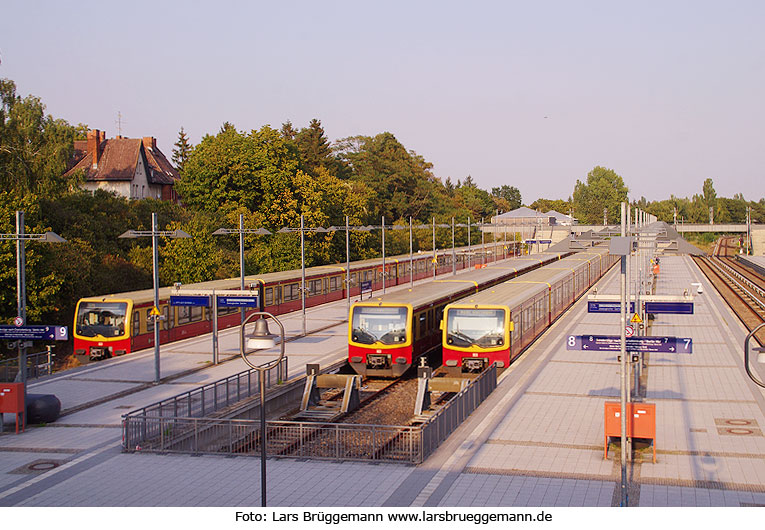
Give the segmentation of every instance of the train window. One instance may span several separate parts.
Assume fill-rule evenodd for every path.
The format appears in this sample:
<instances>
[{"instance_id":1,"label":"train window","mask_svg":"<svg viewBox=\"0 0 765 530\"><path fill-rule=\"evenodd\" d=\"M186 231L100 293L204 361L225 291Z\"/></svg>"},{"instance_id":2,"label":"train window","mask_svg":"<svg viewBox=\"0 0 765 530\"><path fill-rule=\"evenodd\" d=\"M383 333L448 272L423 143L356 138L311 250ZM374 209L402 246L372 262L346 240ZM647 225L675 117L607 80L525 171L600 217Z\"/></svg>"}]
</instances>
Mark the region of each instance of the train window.
<instances>
[{"instance_id":1,"label":"train window","mask_svg":"<svg viewBox=\"0 0 765 530\"><path fill-rule=\"evenodd\" d=\"M357 274L354 272L352 272L350 278L350 282L351 286L353 286L357 285Z\"/></svg>"},{"instance_id":2,"label":"train window","mask_svg":"<svg viewBox=\"0 0 765 530\"><path fill-rule=\"evenodd\" d=\"M379 343L387 345L406 342L407 336L407 322L408 312L406 307L380 307L354 306L352 317L352 341L364 344L372 344Z\"/></svg>"},{"instance_id":3,"label":"train window","mask_svg":"<svg viewBox=\"0 0 765 530\"><path fill-rule=\"evenodd\" d=\"M324 278L323 281L323 290L324 294L327 294L329 291L329 278Z\"/></svg>"},{"instance_id":4,"label":"train window","mask_svg":"<svg viewBox=\"0 0 765 530\"><path fill-rule=\"evenodd\" d=\"M154 331L154 319L149 315L149 311L147 308L146 316L147 320L145 321L147 322L146 326L147 332L151 333L152 332Z\"/></svg>"},{"instance_id":5,"label":"train window","mask_svg":"<svg viewBox=\"0 0 765 530\"><path fill-rule=\"evenodd\" d=\"M308 280L308 296L313 296L322 294L322 279L318 279L314 280Z\"/></svg>"},{"instance_id":6,"label":"train window","mask_svg":"<svg viewBox=\"0 0 765 530\"><path fill-rule=\"evenodd\" d=\"M529 305L523 309L523 330L524 332L532 328L534 323L533 312L533 306Z\"/></svg>"},{"instance_id":7,"label":"train window","mask_svg":"<svg viewBox=\"0 0 765 530\"><path fill-rule=\"evenodd\" d=\"M127 303L123 302L81 302L78 309L76 320L76 331L81 335L89 337L94 337L99 336L111 338L121 336L125 334L125 329L127 310Z\"/></svg>"},{"instance_id":8,"label":"train window","mask_svg":"<svg viewBox=\"0 0 765 530\"><path fill-rule=\"evenodd\" d=\"M132 335L135 336L140 334L140 311L136 309L133 311L132 324Z\"/></svg>"},{"instance_id":9,"label":"train window","mask_svg":"<svg viewBox=\"0 0 765 530\"><path fill-rule=\"evenodd\" d=\"M274 305L278 305L281 302L282 298L282 288L281 286L278 286L274 287Z\"/></svg>"},{"instance_id":10,"label":"train window","mask_svg":"<svg viewBox=\"0 0 765 530\"><path fill-rule=\"evenodd\" d=\"M166 331L170 328L172 323L169 317L169 305L166 305L162 307L162 311L163 321L162 328Z\"/></svg>"},{"instance_id":11,"label":"train window","mask_svg":"<svg viewBox=\"0 0 765 530\"><path fill-rule=\"evenodd\" d=\"M426 322L427 316L424 311L423 313L420 313L419 318L419 332L418 336L421 337L425 335L426 329Z\"/></svg>"},{"instance_id":12,"label":"train window","mask_svg":"<svg viewBox=\"0 0 765 530\"><path fill-rule=\"evenodd\" d=\"M221 315L231 314L240 311L240 308L227 306L221 306L223 307L218 307L218 314ZM210 313L212 313L212 310L210 310Z\"/></svg>"},{"instance_id":13,"label":"train window","mask_svg":"<svg viewBox=\"0 0 765 530\"><path fill-rule=\"evenodd\" d=\"M300 299L300 283L293 283L283 287L284 300L285 302Z\"/></svg>"},{"instance_id":14,"label":"train window","mask_svg":"<svg viewBox=\"0 0 765 530\"><path fill-rule=\"evenodd\" d=\"M177 320L179 325L186 324L191 321L190 316L190 306L176 306L177 316Z\"/></svg>"},{"instance_id":15,"label":"train window","mask_svg":"<svg viewBox=\"0 0 765 530\"><path fill-rule=\"evenodd\" d=\"M266 306L269 306L274 305L273 288L270 287L265 289L265 298L264 302Z\"/></svg>"},{"instance_id":16,"label":"train window","mask_svg":"<svg viewBox=\"0 0 765 530\"><path fill-rule=\"evenodd\" d=\"M455 309L449 311L447 317L447 343L462 347L467 347L475 345L481 347L490 347L503 344L505 313L503 309Z\"/></svg>"},{"instance_id":17,"label":"train window","mask_svg":"<svg viewBox=\"0 0 765 530\"><path fill-rule=\"evenodd\" d=\"M200 321L203 320L203 307L196 306L192 306L190 309L190 318L192 322Z\"/></svg>"},{"instance_id":18,"label":"train window","mask_svg":"<svg viewBox=\"0 0 765 530\"><path fill-rule=\"evenodd\" d=\"M329 279L329 291L332 292L336 291L341 289L340 284L341 286L341 276L334 276L330 278Z\"/></svg>"}]
</instances>

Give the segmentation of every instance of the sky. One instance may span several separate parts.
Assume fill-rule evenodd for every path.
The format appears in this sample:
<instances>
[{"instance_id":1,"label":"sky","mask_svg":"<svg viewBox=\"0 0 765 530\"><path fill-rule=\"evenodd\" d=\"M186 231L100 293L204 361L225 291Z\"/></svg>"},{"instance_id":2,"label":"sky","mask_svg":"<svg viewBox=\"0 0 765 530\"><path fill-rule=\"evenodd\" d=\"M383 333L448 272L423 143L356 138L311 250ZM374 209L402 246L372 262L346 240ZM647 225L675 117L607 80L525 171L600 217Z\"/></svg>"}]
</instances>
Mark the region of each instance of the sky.
<instances>
[{"instance_id":1,"label":"sky","mask_svg":"<svg viewBox=\"0 0 765 530\"><path fill-rule=\"evenodd\" d=\"M565 199L594 166L605 166L623 177L633 199L655 200L700 194L704 180L712 177L718 196L732 197L736 192L756 201L765 194L765 1L544 1L300 1L134 1L130 2L3 0L0 10L0 77L15 80L18 94L39 96L52 116L117 135L119 113L124 137L154 136L169 159L182 126L195 144L227 121L244 131L291 121L298 129L319 118L329 140L391 131L403 145L432 163L436 177L458 181L470 175L483 190L507 184L519 188L526 205L538 198Z\"/></svg>"}]
</instances>

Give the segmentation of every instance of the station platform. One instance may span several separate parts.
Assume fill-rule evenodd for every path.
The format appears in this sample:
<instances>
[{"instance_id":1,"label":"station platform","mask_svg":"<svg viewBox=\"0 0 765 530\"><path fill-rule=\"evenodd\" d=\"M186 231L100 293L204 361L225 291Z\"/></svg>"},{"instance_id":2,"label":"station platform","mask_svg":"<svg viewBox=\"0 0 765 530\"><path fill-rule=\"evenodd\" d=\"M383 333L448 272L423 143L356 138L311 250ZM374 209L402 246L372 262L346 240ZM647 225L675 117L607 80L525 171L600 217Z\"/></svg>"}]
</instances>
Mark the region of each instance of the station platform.
<instances>
[{"instance_id":1,"label":"station platform","mask_svg":"<svg viewBox=\"0 0 765 530\"><path fill-rule=\"evenodd\" d=\"M765 275L765 256L755 256L737 255L737 259L738 259L745 265L755 270L760 274Z\"/></svg>"},{"instance_id":2,"label":"station platform","mask_svg":"<svg viewBox=\"0 0 765 530\"><path fill-rule=\"evenodd\" d=\"M270 506L368 507L467 506L617 506L620 499L619 459L603 459L603 402L619 400L619 367L614 353L567 351L566 336L574 334L619 334L619 315L588 314L585 296L501 375L497 389L426 462L418 466L268 459L268 502ZM743 371L741 346L746 333L689 257L663 256L656 294L680 294L694 282L702 282L704 294L696 296L694 315L658 315L649 333L693 338L693 354L650 354L645 373L645 402L657 404L657 463L642 461L630 465L630 506L765 506L765 397ZM66 415L54 425L30 428L25 434L0 436L0 506L219 506L256 507L260 505L259 458L121 453L120 414L243 369L241 361L232 361ZM131 368L131 375L119 370L119 358L110 367L86 367L62 381L42 381L30 391L67 394L66 384L99 376L104 396L120 393L123 385L145 385L153 375L153 354L148 352L145 368ZM344 324L304 338L325 343L321 351L345 348ZM618 292L618 265L598 284L598 294ZM64 406L71 410L95 397L73 394ZM305 361L293 361L289 342L290 371L303 372ZM235 349L223 339L221 350L233 358ZM184 369L173 364L168 354L167 371ZM338 318L345 319L345 305L339 306ZM193 341L178 347L193 349ZM200 355L195 362L209 362ZM300 326L300 319L287 324Z\"/></svg>"}]
</instances>

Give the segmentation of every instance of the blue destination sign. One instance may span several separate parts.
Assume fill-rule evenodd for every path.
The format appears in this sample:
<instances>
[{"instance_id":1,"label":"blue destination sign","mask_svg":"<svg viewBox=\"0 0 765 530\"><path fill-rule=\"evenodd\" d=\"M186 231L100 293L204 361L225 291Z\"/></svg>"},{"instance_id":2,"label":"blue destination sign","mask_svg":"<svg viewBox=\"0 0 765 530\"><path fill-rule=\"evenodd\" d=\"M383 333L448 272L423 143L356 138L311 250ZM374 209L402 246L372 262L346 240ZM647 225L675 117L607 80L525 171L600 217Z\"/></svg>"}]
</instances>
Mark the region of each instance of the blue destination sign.
<instances>
[{"instance_id":1,"label":"blue destination sign","mask_svg":"<svg viewBox=\"0 0 765 530\"><path fill-rule=\"evenodd\" d=\"M170 298L170 306L195 306L210 307L210 296L197 296L185 295L181 296L171 295Z\"/></svg>"},{"instance_id":2,"label":"blue destination sign","mask_svg":"<svg viewBox=\"0 0 765 530\"><path fill-rule=\"evenodd\" d=\"M620 313L621 307L620 302L604 302L588 301L588 313ZM635 303L631 301L630 306L629 313L634 313Z\"/></svg>"},{"instance_id":3,"label":"blue destination sign","mask_svg":"<svg viewBox=\"0 0 765 530\"><path fill-rule=\"evenodd\" d=\"M68 340L68 326L63 326L42 325L16 326L2 325L0 328L0 340Z\"/></svg>"},{"instance_id":4,"label":"blue destination sign","mask_svg":"<svg viewBox=\"0 0 765 530\"><path fill-rule=\"evenodd\" d=\"M692 353L692 339L667 336L662 337L634 337L626 339L626 350L630 352L663 353ZM620 336L582 335L569 335L566 340L567 350L602 351L620 351Z\"/></svg>"},{"instance_id":5,"label":"blue destination sign","mask_svg":"<svg viewBox=\"0 0 765 530\"><path fill-rule=\"evenodd\" d=\"M645 301L645 312L655 314L694 314L694 306L693 302L666 302L662 301L658 302L651 302Z\"/></svg>"},{"instance_id":6,"label":"blue destination sign","mask_svg":"<svg viewBox=\"0 0 765 530\"><path fill-rule=\"evenodd\" d=\"M258 296L219 296L216 297L218 306L229 307L246 307L255 308L259 307L259 300Z\"/></svg>"},{"instance_id":7,"label":"blue destination sign","mask_svg":"<svg viewBox=\"0 0 765 530\"><path fill-rule=\"evenodd\" d=\"M361 284L361 291L362 293L371 292L372 290L372 281L362 281Z\"/></svg>"}]
</instances>

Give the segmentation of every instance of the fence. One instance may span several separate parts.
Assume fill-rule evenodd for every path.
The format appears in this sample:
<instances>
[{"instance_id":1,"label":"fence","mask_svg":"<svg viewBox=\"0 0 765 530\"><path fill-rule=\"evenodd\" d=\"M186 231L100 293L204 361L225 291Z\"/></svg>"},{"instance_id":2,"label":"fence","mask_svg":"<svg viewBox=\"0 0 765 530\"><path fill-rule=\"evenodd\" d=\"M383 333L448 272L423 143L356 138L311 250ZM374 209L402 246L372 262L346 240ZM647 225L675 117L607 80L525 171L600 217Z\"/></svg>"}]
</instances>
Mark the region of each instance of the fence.
<instances>
[{"instance_id":1,"label":"fence","mask_svg":"<svg viewBox=\"0 0 765 530\"><path fill-rule=\"evenodd\" d=\"M267 421L266 455L282 457L339 460L358 460L417 464L423 462L486 398L496 387L496 365L492 367L474 380L421 426L397 426L275 421ZM188 404L189 397L182 395L125 415L123 423L123 447L125 451L173 452L199 454L260 455L260 422L252 419L235 419L204 417L190 417L189 410L201 412L201 407L191 408ZM182 409L185 415L169 414ZM186 393L198 395L201 389ZM258 391L254 388L251 395Z\"/></svg>"},{"instance_id":2,"label":"fence","mask_svg":"<svg viewBox=\"0 0 765 530\"><path fill-rule=\"evenodd\" d=\"M52 358L56 356L51 352L51 346L45 351L26 355L27 365L27 379L35 379L52 373L53 369L53 365ZM0 381L5 382L13 382L19 379L19 362L17 358L0 361Z\"/></svg>"},{"instance_id":3,"label":"fence","mask_svg":"<svg viewBox=\"0 0 765 530\"><path fill-rule=\"evenodd\" d=\"M134 447L161 436L167 426L161 419L182 420L192 420L198 418L208 418L224 411L248 398L259 394L259 372L253 368L228 377L130 412L123 417L123 435L125 447ZM287 359L285 356L275 369L266 371L265 387L269 388L287 379L288 369Z\"/></svg>"}]
</instances>

